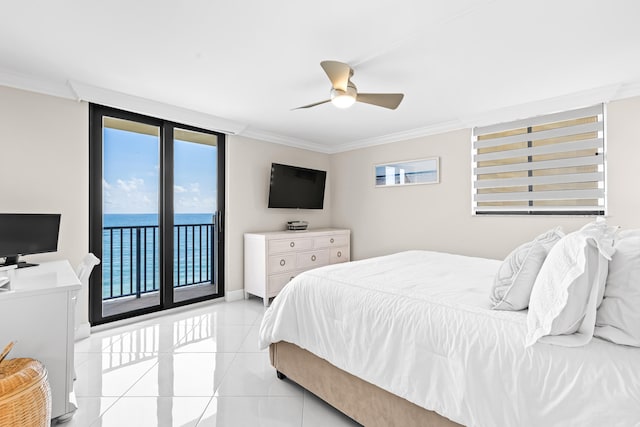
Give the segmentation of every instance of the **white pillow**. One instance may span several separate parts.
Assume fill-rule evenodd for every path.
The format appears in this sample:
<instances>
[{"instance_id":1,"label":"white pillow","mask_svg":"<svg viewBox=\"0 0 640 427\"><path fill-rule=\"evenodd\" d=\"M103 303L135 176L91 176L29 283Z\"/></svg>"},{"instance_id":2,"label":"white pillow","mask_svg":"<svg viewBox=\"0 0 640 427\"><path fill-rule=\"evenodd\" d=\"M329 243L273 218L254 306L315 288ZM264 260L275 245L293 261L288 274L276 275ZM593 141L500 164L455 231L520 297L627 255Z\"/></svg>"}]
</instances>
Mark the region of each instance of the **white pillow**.
<instances>
[{"instance_id":1,"label":"white pillow","mask_svg":"<svg viewBox=\"0 0 640 427\"><path fill-rule=\"evenodd\" d=\"M493 303L493 309L500 310L522 310L528 307L531 292L536 278L550 250L565 234L557 227L538 236L532 241L523 244L516 248L507 256L497 272L491 294L491 299Z\"/></svg>"},{"instance_id":2,"label":"white pillow","mask_svg":"<svg viewBox=\"0 0 640 427\"><path fill-rule=\"evenodd\" d=\"M640 230L629 230L620 232L614 244L615 252L609 265L609 270L604 293L604 298L597 313L595 330L594 335L618 344L640 347Z\"/></svg>"},{"instance_id":3,"label":"white pillow","mask_svg":"<svg viewBox=\"0 0 640 427\"><path fill-rule=\"evenodd\" d=\"M608 261L614 253L613 240L616 231L616 227L608 227L604 221L597 221L586 225L581 229L564 237L552 248L539 273L532 290L527 319L528 332L526 339L526 346L531 346L537 341L571 347L585 345L592 339L595 323L596 311L602 299L608 268Z\"/></svg>"}]
</instances>

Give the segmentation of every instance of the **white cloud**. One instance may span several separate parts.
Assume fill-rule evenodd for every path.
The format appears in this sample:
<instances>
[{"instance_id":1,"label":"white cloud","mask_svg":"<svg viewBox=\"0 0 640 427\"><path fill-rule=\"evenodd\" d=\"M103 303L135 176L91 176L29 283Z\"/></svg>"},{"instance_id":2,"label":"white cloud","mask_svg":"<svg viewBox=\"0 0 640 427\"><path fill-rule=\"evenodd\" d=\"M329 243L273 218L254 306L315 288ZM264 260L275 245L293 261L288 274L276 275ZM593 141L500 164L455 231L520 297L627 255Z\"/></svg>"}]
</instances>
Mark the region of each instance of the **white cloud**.
<instances>
[{"instance_id":1,"label":"white cloud","mask_svg":"<svg viewBox=\"0 0 640 427\"><path fill-rule=\"evenodd\" d=\"M103 188L107 190L111 189L112 188L111 184L109 184L103 177Z\"/></svg>"},{"instance_id":2,"label":"white cloud","mask_svg":"<svg viewBox=\"0 0 640 427\"><path fill-rule=\"evenodd\" d=\"M177 185L174 185L174 193L182 193L187 192L187 189L185 187Z\"/></svg>"},{"instance_id":3,"label":"white cloud","mask_svg":"<svg viewBox=\"0 0 640 427\"><path fill-rule=\"evenodd\" d=\"M144 180L140 178L133 178L127 181L126 181L119 179L117 181L119 188L120 188L126 192L130 192L136 190L144 185Z\"/></svg>"},{"instance_id":4,"label":"white cloud","mask_svg":"<svg viewBox=\"0 0 640 427\"><path fill-rule=\"evenodd\" d=\"M190 192L196 193L200 193L200 184L196 182L197 183L190 183L189 186Z\"/></svg>"}]
</instances>

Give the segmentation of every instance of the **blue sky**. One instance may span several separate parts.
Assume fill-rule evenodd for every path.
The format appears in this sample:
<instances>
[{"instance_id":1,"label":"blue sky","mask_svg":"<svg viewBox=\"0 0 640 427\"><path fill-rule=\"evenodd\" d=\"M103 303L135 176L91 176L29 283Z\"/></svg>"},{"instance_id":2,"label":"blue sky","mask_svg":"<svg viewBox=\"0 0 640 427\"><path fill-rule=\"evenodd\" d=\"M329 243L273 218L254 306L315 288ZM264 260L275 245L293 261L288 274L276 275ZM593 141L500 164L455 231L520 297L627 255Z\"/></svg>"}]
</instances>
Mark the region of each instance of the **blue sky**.
<instances>
[{"instance_id":1,"label":"blue sky","mask_svg":"<svg viewBox=\"0 0 640 427\"><path fill-rule=\"evenodd\" d=\"M117 213L158 213L159 164L159 142L157 137L116 129L104 128L103 167L103 210L104 214ZM175 141L174 148L174 209L176 213L213 213L216 209L216 164L217 148L212 146L181 141Z\"/></svg>"}]
</instances>

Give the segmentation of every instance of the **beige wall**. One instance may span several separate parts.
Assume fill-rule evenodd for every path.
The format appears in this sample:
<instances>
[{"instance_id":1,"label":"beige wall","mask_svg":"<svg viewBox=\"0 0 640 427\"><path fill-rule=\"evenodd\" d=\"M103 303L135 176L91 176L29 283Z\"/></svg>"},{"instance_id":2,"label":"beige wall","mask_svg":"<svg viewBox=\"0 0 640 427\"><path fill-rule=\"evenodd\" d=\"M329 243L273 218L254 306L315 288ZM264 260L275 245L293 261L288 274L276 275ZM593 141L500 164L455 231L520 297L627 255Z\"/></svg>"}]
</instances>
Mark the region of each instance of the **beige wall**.
<instances>
[{"instance_id":1,"label":"beige wall","mask_svg":"<svg viewBox=\"0 0 640 427\"><path fill-rule=\"evenodd\" d=\"M61 212L62 216L58 253L24 257L35 262L64 258L69 259L74 268L88 251L88 104L0 86L0 212ZM268 181L271 162L279 162L326 170L330 168L329 155L233 136L227 138L227 179L226 292L243 289L243 233L248 231L279 230L284 228L286 221L296 219L307 220L314 228L331 226L330 178L328 178L324 210L267 209ZM88 322L88 289L81 289L75 322L82 324Z\"/></svg>"},{"instance_id":2,"label":"beige wall","mask_svg":"<svg viewBox=\"0 0 640 427\"><path fill-rule=\"evenodd\" d=\"M63 258L69 259L74 269L88 250L88 104L0 86L0 212L51 213L62 213L58 252L24 257L36 262ZM88 289L81 289L76 319L80 324L88 321Z\"/></svg>"},{"instance_id":3,"label":"beige wall","mask_svg":"<svg viewBox=\"0 0 640 427\"><path fill-rule=\"evenodd\" d=\"M243 233L250 232L284 230L287 220L304 220L309 222L310 228L327 227L331 225L331 204L332 178L329 172L327 177L324 210L267 209L270 169L272 162L281 163L329 171L330 159L329 155L256 140L239 136L231 136L227 138L226 155L226 217L227 221L226 232L226 292L242 290L244 286L243 271Z\"/></svg>"},{"instance_id":4,"label":"beige wall","mask_svg":"<svg viewBox=\"0 0 640 427\"><path fill-rule=\"evenodd\" d=\"M331 226L351 228L352 232L352 256L356 259L414 248L430 249L490 257L502 258L515 246L552 226L561 225L569 232L587 222L591 218L539 217L471 217L470 130L460 131L330 155L234 136L227 138L226 265L226 292L240 291L243 287L243 232L283 229L286 221L296 219L308 220L312 228ZM88 104L4 87L0 88L0 212L61 212L62 220L58 253L27 257L35 262L67 257L75 267L88 249ZM640 97L611 103L608 107L607 140L609 222L630 228L640 226L640 200L635 189L640 180L640 169L636 164L640 154L640 127L636 125L640 112ZM269 167L272 161L328 170L325 210L299 210L267 209ZM441 184L394 188L375 188L373 182L373 165L381 162L431 157L440 156ZM88 290L82 289L76 322L85 323L88 318Z\"/></svg>"},{"instance_id":5,"label":"beige wall","mask_svg":"<svg viewBox=\"0 0 640 427\"><path fill-rule=\"evenodd\" d=\"M608 168L607 173L608 207L608 222L628 228L640 228L640 168L638 164L640 157L640 96L620 101L609 103L607 110L607 137L606 146Z\"/></svg>"},{"instance_id":6,"label":"beige wall","mask_svg":"<svg viewBox=\"0 0 640 427\"><path fill-rule=\"evenodd\" d=\"M535 216L475 217L471 215L471 133L469 129L336 154L332 156L331 179L334 184L332 194L332 225L352 229L352 258L357 259L409 249L437 250L484 257L503 258L515 247L549 228L560 225L567 231L573 231L592 219L587 217ZM640 227L640 198L635 192L640 179L640 168L636 165L640 154L640 128L637 124L640 116L640 97L611 103L608 107L607 130L608 191L609 223L628 227ZM440 184L387 188L375 188L373 182L373 168L376 163L432 157L440 157Z\"/></svg>"}]
</instances>

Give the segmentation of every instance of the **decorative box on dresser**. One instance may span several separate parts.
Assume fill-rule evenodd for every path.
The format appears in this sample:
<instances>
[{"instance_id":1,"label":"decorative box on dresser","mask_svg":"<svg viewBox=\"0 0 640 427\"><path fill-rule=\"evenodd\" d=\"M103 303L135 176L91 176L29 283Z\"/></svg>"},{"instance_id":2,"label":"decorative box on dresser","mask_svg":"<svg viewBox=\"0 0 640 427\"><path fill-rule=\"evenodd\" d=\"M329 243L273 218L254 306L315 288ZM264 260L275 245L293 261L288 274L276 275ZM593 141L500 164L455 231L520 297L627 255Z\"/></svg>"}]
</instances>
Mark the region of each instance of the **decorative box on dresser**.
<instances>
[{"instance_id":1,"label":"decorative box on dresser","mask_svg":"<svg viewBox=\"0 0 640 427\"><path fill-rule=\"evenodd\" d=\"M269 299L276 296L285 285L298 274L304 271L331 264L350 261L350 230L344 229L317 229L300 232L285 231L273 232L249 233L244 234L244 283L245 299L251 294L263 298L265 307L269 304Z\"/></svg>"}]
</instances>

